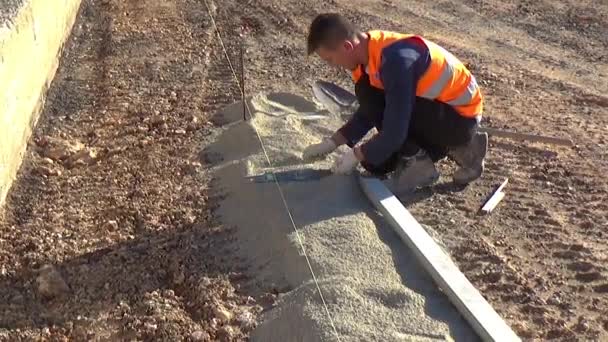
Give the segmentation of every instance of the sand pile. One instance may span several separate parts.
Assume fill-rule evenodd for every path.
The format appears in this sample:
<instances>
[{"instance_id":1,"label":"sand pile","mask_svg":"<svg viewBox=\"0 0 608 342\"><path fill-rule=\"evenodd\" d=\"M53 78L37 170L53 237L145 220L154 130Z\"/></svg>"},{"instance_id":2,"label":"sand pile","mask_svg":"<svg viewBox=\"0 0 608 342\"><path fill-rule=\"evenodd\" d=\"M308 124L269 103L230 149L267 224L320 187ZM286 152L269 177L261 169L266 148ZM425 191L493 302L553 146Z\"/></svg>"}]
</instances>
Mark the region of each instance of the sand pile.
<instances>
[{"instance_id":1,"label":"sand pile","mask_svg":"<svg viewBox=\"0 0 608 342\"><path fill-rule=\"evenodd\" d=\"M276 186L273 182L255 182L253 177L268 171L268 165L253 127L257 128L276 171L329 168L335 155L323 161L305 165L299 158L304 147L330 134L342 123L342 119L318 108L315 104L295 95L281 93L257 96L248 102L255 118L247 122L242 122L242 103L233 104L217 115L214 122L223 126L206 151L206 159L213 164L217 190L225 194L218 210L222 223L237 227L241 253L251 264L251 272L261 284L271 284L282 291L276 307L262 315L262 320L252 335L253 341L336 341L331 325L313 281L301 248ZM341 341L388 341L475 340L475 336L466 323L402 244L398 237L375 211L359 188L355 177L330 175L318 180L280 183L300 233L301 239L318 280Z\"/></svg>"}]
</instances>

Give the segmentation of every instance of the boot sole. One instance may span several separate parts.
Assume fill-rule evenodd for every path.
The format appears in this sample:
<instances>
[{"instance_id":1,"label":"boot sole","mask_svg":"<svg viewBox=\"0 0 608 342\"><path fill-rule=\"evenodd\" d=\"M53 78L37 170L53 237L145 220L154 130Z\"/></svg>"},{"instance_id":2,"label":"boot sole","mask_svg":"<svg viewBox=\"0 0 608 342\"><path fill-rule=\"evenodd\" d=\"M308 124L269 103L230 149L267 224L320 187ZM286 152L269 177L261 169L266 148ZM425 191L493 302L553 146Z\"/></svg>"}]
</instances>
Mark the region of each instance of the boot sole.
<instances>
[{"instance_id":1,"label":"boot sole","mask_svg":"<svg viewBox=\"0 0 608 342\"><path fill-rule=\"evenodd\" d=\"M476 170L469 176L462 179L458 179L457 177L453 177L453 183L459 185L466 185L472 182L481 177L483 173L485 168L485 164L484 160L487 153L488 147L488 134L484 132L485 133L478 134L475 138L481 139L477 155L481 157L481 168Z\"/></svg>"}]
</instances>

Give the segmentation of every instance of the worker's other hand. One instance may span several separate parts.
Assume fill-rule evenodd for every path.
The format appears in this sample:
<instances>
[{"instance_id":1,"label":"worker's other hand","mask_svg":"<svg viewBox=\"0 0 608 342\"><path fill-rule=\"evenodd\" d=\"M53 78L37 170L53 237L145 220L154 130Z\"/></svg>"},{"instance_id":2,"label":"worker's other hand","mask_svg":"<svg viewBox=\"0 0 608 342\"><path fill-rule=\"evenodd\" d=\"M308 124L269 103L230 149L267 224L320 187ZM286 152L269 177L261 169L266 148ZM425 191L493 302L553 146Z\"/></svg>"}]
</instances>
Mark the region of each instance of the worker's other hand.
<instances>
[{"instance_id":1,"label":"worker's other hand","mask_svg":"<svg viewBox=\"0 0 608 342\"><path fill-rule=\"evenodd\" d=\"M337 159L331 169L333 173L341 175L346 175L351 173L355 169L359 162L359 161L355 154L354 149L350 149Z\"/></svg>"},{"instance_id":2,"label":"worker's other hand","mask_svg":"<svg viewBox=\"0 0 608 342\"><path fill-rule=\"evenodd\" d=\"M336 143L329 137L324 139L321 143L314 144L309 146L304 149L302 156L302 160L309 160L324 157L328 154L334 151L337 147Z\"/></svg>"}]
</instances>

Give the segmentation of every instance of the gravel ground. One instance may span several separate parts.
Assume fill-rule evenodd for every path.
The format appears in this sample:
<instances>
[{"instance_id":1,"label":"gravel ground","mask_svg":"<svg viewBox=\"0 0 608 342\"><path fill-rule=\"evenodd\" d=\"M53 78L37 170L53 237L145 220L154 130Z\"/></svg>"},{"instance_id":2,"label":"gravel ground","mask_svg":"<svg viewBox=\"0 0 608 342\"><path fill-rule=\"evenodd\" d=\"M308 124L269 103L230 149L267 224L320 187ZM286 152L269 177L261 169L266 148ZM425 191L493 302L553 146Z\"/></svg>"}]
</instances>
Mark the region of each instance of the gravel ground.
<instances>
[{"instance_id":1,"label":"gravel ground","mask_svg":"<svg viewBox=\"0 0 608 342\"><path fill-rule=\"evenodd\" d=\"M11 23L21 7L29 0L0 0L0 27L7 25Z\"/></svg>"},{"instance_id":2,"label":"gravel ground","mask_svg":"<svg viewBox=\"0 0 608 342\"><path fill-rule=\"evenodd\" d=\"M250 284L256 273L240 255L237 232L218 221L214 212L222 196L209 191L212 174L199 154L217 128L208 120L215 112L239 98L202 1L87 0L18 179L10 193L0 225L0 335L5 340L32 339L41 336L98 339L110 336L173 340L214 338L239 339L248 334L248 327L216 307L233 313L249 312L255 319L279 291L264 280ZM349 86L348 74L325 67L317 58L304 58L304 41L308 24L319 11L341 11L363 28L381 28L420 33L442 44L468 64L478 78L487 100L485 126L573 138L577 146L566 148L492 138L485 177L458 193L439 185L404 200L416 218L436 231L461 269L504 318L525 339L607 340L608 336L608 248L605 243L608 216L607 149L608 67L605 52L608 46L608 6L605 2L556 0L402 2L389 0L357 1L230 0L212 3L233 61L244 34L248 93L283 91L310 97L310 83L321 78ZM484 197L506 177L510 177L506 198L491 216L475 215ZM453 169L452 162L439 165L447 177ZM211 293L212 299L200 297L200 293Z\"/></svg>"}]
</instances>

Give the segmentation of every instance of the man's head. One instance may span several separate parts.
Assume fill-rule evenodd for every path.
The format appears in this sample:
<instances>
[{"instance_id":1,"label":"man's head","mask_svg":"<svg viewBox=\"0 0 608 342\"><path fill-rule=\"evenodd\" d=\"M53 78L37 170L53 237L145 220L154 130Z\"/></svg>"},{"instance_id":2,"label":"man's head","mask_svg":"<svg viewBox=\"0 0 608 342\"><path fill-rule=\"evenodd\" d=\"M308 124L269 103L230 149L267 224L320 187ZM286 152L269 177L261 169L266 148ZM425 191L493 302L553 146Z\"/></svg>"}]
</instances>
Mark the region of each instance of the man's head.
<instances>
[{"instance_id":1,"label":"man's head","mask_svg":"<svg viewBox=\"0 0 608 342\"><path fill-rule=\"evenodd\" d=\"M317 16L313 21L310 26L307 42L307 46L308 56L315 52L324 60L330 64L343 67L350 70L355 69L359 63L355 49L360 42L359 33L353 25L346 19L339 14L331 13L325 13Z\"/></svg>"}]
</instances>

